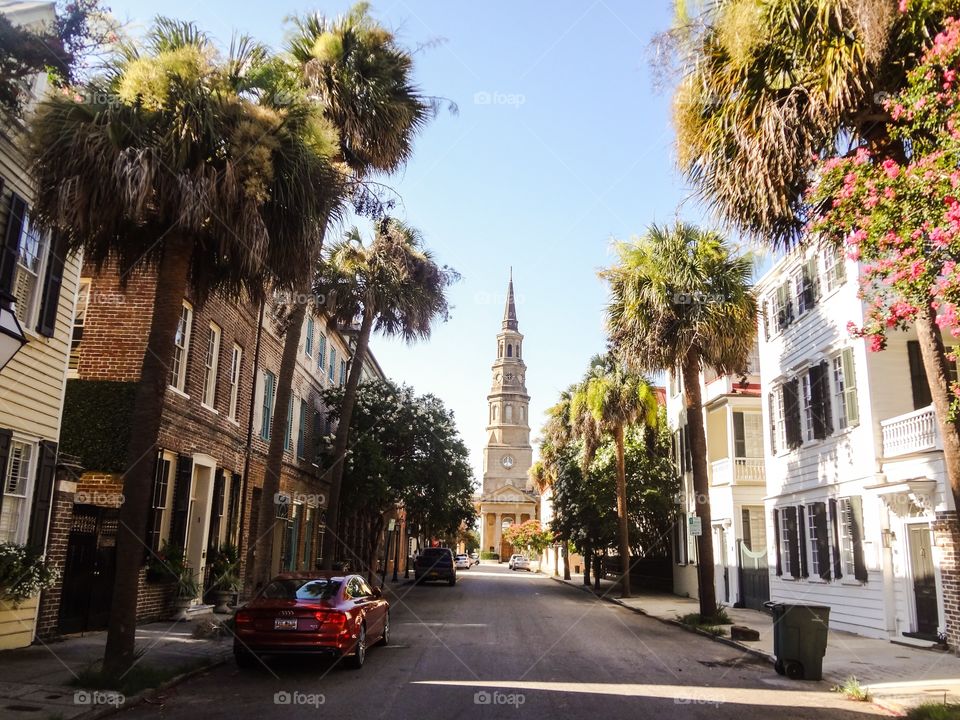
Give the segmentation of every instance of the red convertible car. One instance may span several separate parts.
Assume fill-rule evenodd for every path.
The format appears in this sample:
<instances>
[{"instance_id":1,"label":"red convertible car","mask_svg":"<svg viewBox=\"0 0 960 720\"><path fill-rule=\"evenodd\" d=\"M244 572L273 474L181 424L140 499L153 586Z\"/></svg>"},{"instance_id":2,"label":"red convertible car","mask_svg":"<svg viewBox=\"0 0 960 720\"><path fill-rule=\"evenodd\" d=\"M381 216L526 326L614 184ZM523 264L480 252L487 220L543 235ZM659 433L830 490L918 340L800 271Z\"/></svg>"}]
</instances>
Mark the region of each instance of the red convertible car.
<instances>
[{"instance_id":1,"label":"red convertible car","mask_svg":"<svg viewBox=\"0 0 960 720\"><path fill-rule=\"evenodd\" d=\"M345 657L351 666L358 669L364 664L368 647L374 643L388 644L390 631L389 604L379 589L372 589L362 576L339 573L283 573L268 584L260 594L235 613L234 653L238 666L244 668L258 665L258 656L280 654L328 654L337 658Z\"/></svg>"}]
</instances>

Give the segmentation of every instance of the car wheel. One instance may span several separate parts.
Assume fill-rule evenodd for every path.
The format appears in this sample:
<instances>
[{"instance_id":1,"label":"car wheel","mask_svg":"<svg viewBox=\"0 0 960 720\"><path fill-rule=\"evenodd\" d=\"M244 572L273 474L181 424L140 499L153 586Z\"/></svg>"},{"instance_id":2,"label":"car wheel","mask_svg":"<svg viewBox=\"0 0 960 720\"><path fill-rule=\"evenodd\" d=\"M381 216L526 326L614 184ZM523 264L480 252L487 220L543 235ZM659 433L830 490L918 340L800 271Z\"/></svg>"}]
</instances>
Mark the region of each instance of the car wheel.
<instances>
[{"instance_id":1,"label":"car wheel","mask_svg":"<svg viewBox=\"0 0 960 720\"><path fill-rule=\"evenodd\" d=\"M235 660L238 668L246 670L255 668L260 664L256 656L247 651L237 650L234 653Z\"/></svg>"},{"instance_id":2,"label":"car wheel","mask_svg":"<svg viewBox=\"0 0 960 720\"><path fill-rule=\"evenodd\" d=\"M366 628L365 624L361 624L359 635L355 647L354 652L349 659L349 664L352 669L359 669L363 667L365 661L367 648L366 645Z\"/></svg>"},{"instance_id":3,"label":"car wheel","mask_svg":"<svg viewBox=\"0 0 960 720\"><path fill-rule=\"evenodd\" d=\"M381 638L379 644L385 646L389 644L390 638L390 614L388 610L385 616L384 625Z\"/></svg>"}]
</instances>

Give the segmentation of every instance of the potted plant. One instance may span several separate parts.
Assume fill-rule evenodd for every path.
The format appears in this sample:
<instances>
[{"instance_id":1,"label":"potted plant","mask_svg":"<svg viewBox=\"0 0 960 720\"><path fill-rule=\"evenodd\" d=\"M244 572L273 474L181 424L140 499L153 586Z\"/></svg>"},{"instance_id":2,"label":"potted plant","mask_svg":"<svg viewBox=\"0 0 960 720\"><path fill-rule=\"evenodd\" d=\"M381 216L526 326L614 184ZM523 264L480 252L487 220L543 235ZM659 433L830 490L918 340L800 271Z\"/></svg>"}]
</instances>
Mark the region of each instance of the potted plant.
<instances>
[{"instance_id":1,"label":"potted plant","mask_svg":"<svg viewBox=\"0 0 960 720\"><path fill-rule=\"evenodd\" d=\"M160 583L170 583L177 582L182 575L185 564L185 554L183 549L178 545L164 541L159 550L148 555L146 577L148 581Z\"/></svg>"},{"instance_id":2,"label":"potted plant","mask_svg":"<svg viewBox=\"0 0 960 720\"><path fill-rule=\"evenodd\" d=\"M60 575L58 568L45 560L42 555L16 543L0 543L0 623L14 630L0 637L0 649L9 649L28 646L32 640L35 627L37 608L40 592L56 584Z\"/></svg>"},{"instance_id":3,"label":"potted plant","mask_svg":"<svg viewBox=\"0 0 960 720\"><path fill-rule=\"evenodd\" d=\"M185 620L187 617L187 611L200 593L200 585L193 575L192 571L188 565L184 564L181 574L177 581L175 600L175 607L176 611L175 620Z\"/></svg>"},{"instance_id":4,"label":"potted plant","mask_svg":"<svg viewBox=\"0 0 960 720\"><path fill-rule=\"evenodd\" d=\"M214 612L221 613L230 613L229 604L233 599L240 586L239 567L239 556L236 546L229 544L225 544L218 549L214 555L211 564L211 589L214 595L215 605Z\"/></svg>"}]
</instances>

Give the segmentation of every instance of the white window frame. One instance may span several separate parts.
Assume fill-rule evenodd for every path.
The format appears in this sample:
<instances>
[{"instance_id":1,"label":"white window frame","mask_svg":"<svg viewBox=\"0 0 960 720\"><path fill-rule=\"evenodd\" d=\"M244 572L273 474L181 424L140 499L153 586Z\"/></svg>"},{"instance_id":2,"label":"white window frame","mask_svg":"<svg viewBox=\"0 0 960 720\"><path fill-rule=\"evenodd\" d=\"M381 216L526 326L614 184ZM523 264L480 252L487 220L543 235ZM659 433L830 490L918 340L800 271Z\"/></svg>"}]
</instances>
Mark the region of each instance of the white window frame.
<instances>
[{"instance_id":1,"label":"white window frame","mask_svg":"<svg viewBox=\"0 0 960 720\"><path fill-rule=\"evenodd\" d=\"M38 323L43 286L50 249L50 235L47 231L38 236L33 231L29 211L24 216L23 224L18 241L17 263L14 272L12 294L17 298L17 291L22 273L29 275L32 283L29 294L29 299L25 307L21 307L21 303L17 300L15 304L15 313L26 331L32 332ZM28 235L36 240L38 246L36 256L36 268L32 269L23 264L24 241Z\"/></svg>"},{"instance_id":2,"label":"white window frame","mask_svg":"<svg viewBox=\"0 0 960 720\"><path fill-rule=\"evenodd\" d=\"M804 290L806 280L805 275L805 263L802 263L795 271L792 275L791 284L796 310L796 317L798 318L812 308L806 306Z\"/></svg>"},{"instance_id":3,"label":"white window frame","mask_svg":"<svg viewBox=\"0 0 960 720\"><path fill-rule=\"evenodd\" d=\"M182 303L181 314L175 336L174 356L171 365L170 387L181 393L185 393L186 369L188 360L192 329L193 305L185 300ZM178 338L183 338L179 343Z\"/></svg>"},{"instance_id":4,"label":"white window frame","mask_svg":"<svg viewBox=\"0 0 960 720\"><path fill-rule=\"evenodd\" d=\"M160 545L169 540L172 522L173 508L173 500L176 478L177 455L173 453L163 452L163 459L168 462L167 487L165 501L162 511L160 534Z\"/></svg>"},{"instance_id":5,"label":"white window frame","mask_svg":"<svg viewBox=\"0 0 960 720\"><path fill-rule=\"evenodd\" d=\"M78 340L76 336L77 328L82 329L85 325L85 318L89 305L92 283L92 278L80 278L78 282L77 293L72 326L70 352L68 362L68 376L75 379L78 375L79 367L79 347L82 339Z\"/></svg>"},{"instance_id":6,"label":"white window frame","mask_svg":"<svg viewBox=\"0 0 960 720\"><path fill-rule=\"evenodd\" d=\"M220 349L222 330L216 323L210 322L208 328L208 343L204 366L204 380L201 403L205 407L216 412L215 408Z\"/></svg>"},{"instance_id":7,"label":"white window frame","mask_svg":"<svg viewBox=\"0 0 960 720\"><path fill-rule=\"evenodd\" d=\"M838 525L839 529L841 568L844 579L855 578L856 574L856 565L853 544L853 515L849 497L842 497L837 499Z\"/></svg>"},{"instance_id":8,"label":"white window frame","mask_svg":"<svg viewBox=\"0 0 960 720\"><path fill-rule=\"evenodd\" d=\"M822 254L824 270L826 292L832 292L846 283L846 271L845 260L842 250L831 246L826 246Z\"/></svg>"},{"instance_id":9,"label":"white window frame","mask_svg":"<svg viewBox=\"0 0 960 720\"><path fill-rule=\"evenodd\" d=\"M314 318L308 314L305 323L305 332L304 353L306 357L311 358L313 357L313 345L315 329L315 325Z\"/></svg>"},{"instance_id":10,"label":"white window frame","mask_svg":"<svg viewBox=\"0 0 960 720\"><path fill-rule=\"evenodd\" d=\"M232 345L231 360L230 393L228 411L228 418L236 423L237 420L238 402L240 378L241 374L243 350L241 346L236 343Z\"/></svg>"},{"instance_id":11,"label":"white window frame","mask_svg":"<svg viewBox=\"0 0 960 720\"><path fill-rule=\"evenodd\" d=\"M783 395L783 387L781 383L771 390L773 397L773 410L774 414L770 420L774 427L774 432L776 439L776 454L778 455L789 451L787 445L785 421L785 411Z\"/></svg>"},{"instance_id":12,"label":"white window frame","mask_svg":"<svg viewBox=\"0 0 960 720\"><path fill-rule=\"evenodd\" d=\"M813 421L813 413L812 386L809 372L809 368L805 368L799 375L800 383L799 383L802 426L803 442L810 442L815 440Z\"/></svg>"},{"instance_id":13,"label":"white window frame","mask_svg":"<svg viewBox=\"0 0 960 720\"><path fill-rule=\"evenodd\" d=\"M824 559L819 558L817 542L817 533L815 521L815 513L816 503L812 502L804 506L806 533L804 552L807 552L809 573L809 579L815 580L820 580L822 572L821 563ZM827 542L829 548L829 518L827 518L828 522L828 535ZM829 556L825 561L830 562ZM824 501L825 511L826 513L826 504Z\"/></svg>"},{"instance_id":14,"label":"white window frame","mask_svg":"<svg viewBox=\"0 0 960 720\"><path fill-rule=\"evenodd\" d=\"M779 542L781 577L789 579L798 579L799 568L793 568L791 565L790 548L791 536L790 529L786 517L786 507L775 509L779 514Z\"/></svg>"},{"instance_id":15,"label":"white window frame","mask_svg":"<svg viewBox=\"0 0 960 720\"><path fill-rule=\"evenodd\" d=\"M28 538L31 512L39 455L39 443L35 440L16 435L12 435L9 455L2 475L4 503L0 513L4 516L11 517L16 526L10 529L8 535L0 535L0 541L24 544ZM20 476L23 480L25 487L21 488L15 493L10 490L11 474L13 470L15 447L28 448L30 454L25 474L21 471ZM11 501L14 497L18 501L17 508L14 512Z\"/></svg>"}]
</instances>

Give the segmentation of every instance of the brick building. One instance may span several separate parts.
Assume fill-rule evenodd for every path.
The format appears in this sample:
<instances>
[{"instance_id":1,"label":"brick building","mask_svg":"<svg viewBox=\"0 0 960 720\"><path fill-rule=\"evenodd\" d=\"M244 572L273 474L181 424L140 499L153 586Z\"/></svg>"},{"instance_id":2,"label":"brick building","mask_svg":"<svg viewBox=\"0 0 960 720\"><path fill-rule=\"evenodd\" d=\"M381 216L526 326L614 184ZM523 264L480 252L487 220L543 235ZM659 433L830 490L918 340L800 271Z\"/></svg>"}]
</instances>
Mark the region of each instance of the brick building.
<instances>
[{"instance_id":1,"label":"brick building","mask_svg":"<svg viewBox=\"0 0 960 720\"><path fill-rule=\"evenodd\" d=\"M211 552L228 543L241 548L241 576L252 559L259 508L283 341L275 306L212 297L201 304L186 290L164 404L148 531L144 541L144 558L169 543L181 547L197 580L206 588ZM61 587L45 594L38 633L42 636L105 627L109 613L118 507L122 502L122 479L131 427L129 422L152 312L155 280L151 270L137 270L122 279L115 267L86 267L80 279L69 365L62 437L63 450L75 457L74 467L63 469L73 480L56 498L52 531L60 541L52 558L65 568ZM315 568L321 546L326 486L315 461L317 433L331 432L320 394L326 387L347 382L351 335L328 326L322 315L306 317L290 406L275 528L273 570ZM138 617L142 622L169 616L175 585L150 578L146 565L141 572ZM366 377L384 377L372 356L365 365ZM203 594L192 602L198 610L205 606Z\"/></svg>"}]
</instances>

